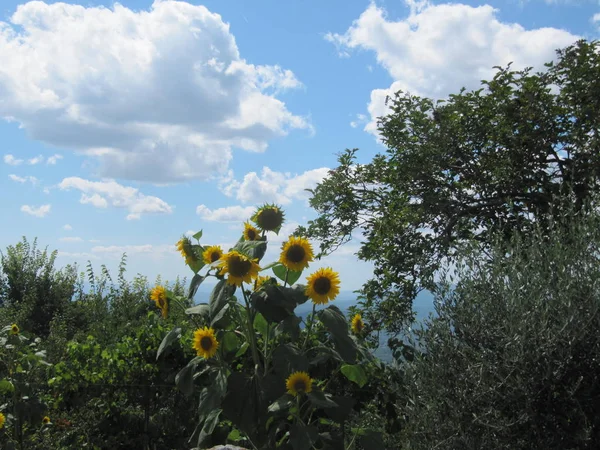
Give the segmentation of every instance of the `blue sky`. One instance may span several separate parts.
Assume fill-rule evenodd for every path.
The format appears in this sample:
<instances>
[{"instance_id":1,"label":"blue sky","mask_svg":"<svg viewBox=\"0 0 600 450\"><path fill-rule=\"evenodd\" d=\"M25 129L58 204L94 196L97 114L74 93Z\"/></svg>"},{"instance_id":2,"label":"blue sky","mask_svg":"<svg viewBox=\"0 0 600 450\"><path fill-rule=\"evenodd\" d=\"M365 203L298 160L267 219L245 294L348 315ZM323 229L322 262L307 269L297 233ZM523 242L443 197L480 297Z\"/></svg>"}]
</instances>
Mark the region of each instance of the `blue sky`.
<instances>
[{"instance_id":1,"label":"blue sky","mask_svg":"<svg viewBox=\"0 0 600 450\"><path fill-rule=\"evenodd\" d=\"M596 39L600 31L599 1L513 0L463 3L409 0L383 1L218 1L194 2L150 1L97 2L26 2L3 0L0 6L0 204L0 249L15 243L24 235L59 251L59 263L104 264L113 269L124 251L128 254L130 275L138 273L170 279L190 274L173 247L182 233L204 229L203 243L233 244L254 205L275 201L284 207L289 223L271 247L264 262L272 260L287 233L314 216L303 189L313 187L336 163L336 153L348 148L360 147L359 160L366 161L383 148L377 141L375 118L385 113L384 96L401 89L438 99L465 86L473 89L482 78L491 77L492 67L513 61L515 67L539 66L554 57L554 50L581 38ZM330 266L339 271L345 292L356 289L370 276L371 266L354 258L360 236L354 242L312 267Z\"/></svg>"}]
</instances>

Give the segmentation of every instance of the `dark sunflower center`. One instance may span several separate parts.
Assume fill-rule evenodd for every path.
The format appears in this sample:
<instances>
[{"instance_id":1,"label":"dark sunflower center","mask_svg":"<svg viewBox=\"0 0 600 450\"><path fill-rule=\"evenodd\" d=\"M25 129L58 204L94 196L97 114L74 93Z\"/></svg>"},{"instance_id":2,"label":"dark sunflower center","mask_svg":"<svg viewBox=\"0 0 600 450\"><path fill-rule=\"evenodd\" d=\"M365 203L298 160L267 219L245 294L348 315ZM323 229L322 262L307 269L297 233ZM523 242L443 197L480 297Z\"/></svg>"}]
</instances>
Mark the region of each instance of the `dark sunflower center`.
<instances>
[{"instance_id":1,"label":"dark sunflower center","mask_svg":"<svg viewBox=\"0 0 600 450\"><path fill-rule=\"evenodd\" d=\"M329 278L323 277L319 277L314 283L313 288L316 293L322 295L329 293L331 286L331 282Z\"/></svg>"},{"instance_id":2,"label":"dark sunflower center","mask_svg":"<svg viewBox=\"0 0 600 450\"><path fill-rule=\"evenodd\" d=\"M237 277L241 277L246 275L249 271L251 267L251 262L247 260L241 259L237 257L230 259L228 266L228 271L232 276Z\"/></svg>"},{"instance_id":3,"label":"dark sunflower center","mask_svg":"<svg viewBox=\"0 0 600 450\"><path fill-rule=\"evenodd\" d=\"M248 229L247 232L248 241L249 240L256 240L257 235L256 231L252 229Z\"/></svg>"},{"instance_id":4,"label":"dark sunflower center","mask_svg":"<svg viewBox=\"0 0 600 450\"><path fill-rule=\"evenodd\" d=\"M293 245L288 248L286 255L288 260L293 263L299 263L303 261L305 257L306 253L304 248L302 246L298 245Z\"/></svg>"},{"instance_id":5,"label":"dark sunflower center","mask_svg":"<svg viewBox=\"0 0 600 450\"><path fill-rule=\"evenodd\" d=\"M363 327L363 325L362 321L357 321L355 326L358 331L361 331Z\"/></svg>"},{"instance_id":6,"label":"dark sunflower center","mask_svg":"<svg viewBox=\"0 0 600 450\"><path fill-rule=\"evenodd\" d=\"M216 251L215 251L210 254L210 258L211 262L214 262L220 259L220 253Z\"/></svg>"},{"instance_id":7,"label":"dark sunflower center","mask_svg":"<svg viewBox=\"0 0 600 450\"><path fill-rule=\"evenodd\" d=\"M211 337L207 336L205 336L201 338L200 345L203 350L208 351L212 348L213 345Z\"/></svg>"},{"instance_id":8,"label":"dark sunflower center","mask_svg":"<svg viewBox=\"0 0 600 450\"><path fill-rule=\"evenodd\" d=\"M257 222L261 229L270 231L275 230L281 226L282 222L282 214L278 210L272 209L265 209L257 216Z\"/></svg>"},{"instance_id":9,"label":"dark sunflower center","mask_svg":"<svg viewBox=\"0 0 600 450\"><path fill-rule=\"evenodd\" d=\"M306 385L305 381L300 379L301 380L297 380L294 385L294 390L297 392L304 392L306 389Z\"/></svg>"}]
</instances>

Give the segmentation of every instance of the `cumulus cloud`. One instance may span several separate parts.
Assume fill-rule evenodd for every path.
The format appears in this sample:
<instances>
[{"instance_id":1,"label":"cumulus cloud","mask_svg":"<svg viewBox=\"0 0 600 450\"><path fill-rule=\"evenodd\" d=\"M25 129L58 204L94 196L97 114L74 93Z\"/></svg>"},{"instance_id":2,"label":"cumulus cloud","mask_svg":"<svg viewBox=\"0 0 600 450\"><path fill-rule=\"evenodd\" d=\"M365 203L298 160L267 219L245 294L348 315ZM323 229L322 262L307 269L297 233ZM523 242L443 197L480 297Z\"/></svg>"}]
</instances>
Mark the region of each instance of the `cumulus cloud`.
<instances>
[{"instance_id":1,"label":"cumulus cloud","mask_svg":"<svg viewBox=\"0 0 600 450\"><path fill-rule=\"evenodd\" d=\"M204 6L168 0L155 0L149 10L133 11L117 3L111 8L32 1L19 6L7 23L0 22L0 117L12 117L34 138L59 147L83 153L92 157L99 176L157 182L171 182L192 179L207 179L226 171L234 148L263 152L272 138L285 135L292 129L311 129L306 119L290 112L276 94L301 85L292 72L276 65L254 65L242 58L228 24Z\"/></svg>"},{"instance_id":2,"label":"cumulus cloud","mask_svg":"<svg viewBox=\"0 0 600 450\"><path fill-rule=\"evenodd\" d=\"M59 238L59 241L62 242L70 243L83 242L83 239L80 237L63 237Z\"/></svg>"},{"instance_id":3,"label":"cumulus cloud","mask_svg":"<svg viewBox=\"0 0 600 450\"><path fill-rule=\"evenodd\" d=\"M35 165L43 162L44 161L44 157L42 155L38 155L38 156L28 159L27 163L30 165Z\"/></svg>"},{"instance_id":4,"label":"cumulus cloud","mask_svg":"<svg viewBox=\"0 0 600 450\"><path fill-rule=\"evenodd\" d=\"M528 30L518 24L501 22L497 17L497 10L489 5L475 7L463 4L433 4L426 1L404 0L410 10L409 16L399 20L389 20L384 10L372 2L344 34L328 33L326 39L336 45L341 52L349 52L355 49L369 50L375 53L378 62L395 81L389 88L375 89L371 93L368 109L370 120L364 130L377 134L376 118L388 114L389 110L385 105L385 97L401 90L428 97L441 98L464 87L468 89L479 87L481 79L491 79L494 73L493 66L505 65L512 61L515 69L531 66L541 70L545 62L554 59L556 49L572 44L578 37L566 31L554 28L540 28Z\"/></svg>"},{"instance_id":5,"label":"cumulus cloud","mask_svg":"<svg viewBox=\"0 0 600 450\"><path fill-rule=\"evenodd\" d=\"M153 196L148 196L143 194L136 188L121 185L113 180L103 181L92 181L77 177L70 177L62 180L58 187L62 190L66 190L75 189L81 191L80 203L85 204L90 204L98 208L105 208L109 206L120 208L124 208L128 210L127 220L139 219L142 214L147 214L151 213L160 214L170 214L172 211L172 207L160 198Z\"/></svg>"},{"instance_id":6,"label":"cumulus cloud","mask_svg":"<svg viewBox=\"0 0 600 450\"><path fill-rule=\"evenodd\" d=\"M21 207L21 211L27 214L37 217L41 218L45 217L49 213L51 209L51 205L49 204L45 204L38 207L36 207L28 205L22 205Z\"/></svg>"},{"instance_id":7,"label":"cumulus cloud","mask_svg":"<svg viewBox=\"0 0 600 450\"><path fill-rule=\"evenodd\" d=\"M9 174L8 177L13 181L20 183L24 183L29 182L33 184L33 185L37 184L39 180L37 178L33 176L29 176L21 177L14 174Z\"/></svg>"},{"instance_id":8,"label":"cumulus cloud","mask_svg":"<svg viewBox=\"0 0 600 450\"><path fill-rule=\"evenodd\" d=\"M250 206L248 207L238 206L240 205L219 208L215 209L211 209L202 204L197 207L196 212L203 220L218 222L239 222L247 219L255 212L255 208Z\"/></svg>"},{"instance_id":9,"label":"cumulus cloud","mask_svg":"<svg viewBox=\"0 0 600 450\"><path fill-rule=\"evenodd\" d=\"M63 156L59 154L55 154L49 157L48 156L46 163L49 165L55 165L59 159L60 160L63 159Z\"/></svg>"},{"instance_id":10,"label":"cumulus cloud","mask_svg":"<svg viewBox=\"0 0 600 450\"><path fill-rule=\"evenodd\" d=\"M178 253L175 244L161 244L157 245L149 244L144 244L142 245L121 245L99 246L94 246L91 250L92 254L96 255L103 258L105 257L117 259L121 257L123 253L127 254L129 256L143 255L146 258L155 259L162 259L168 255L175 255Z\"/></svg>"},{"instance_id":11,"label":"cumulus cloud","mask_svg":"<svg viewBox=\"0 0 600 450\"><path fill-rule=\"evenodd\" d=\"M273 202L281 204L289 204L295 199L307 199L309 194L305 190L313 188L327 175L329 169L324 167L310 170L298 175L274 171L268 167L263 167L262 171L260 175L255 172L248 172L241 181L234 180L232 172L220 184L220 188L222 192L229 196L233 196L244 203L254 203Z\"/></svg>"},{"instance_id":12,"label":"cumulus cloud","mask_svg":"<svg viewBox=\"0 0 600 450\"><path fill-rule=\"evenodd\" d=\"M5 154L3 158L5 164L12 165L14 166L19 165L23 163L23 161L24 160L15 158L14 155L10 154Z\"/></svg>"},{"instance_id":13,"label":"cumulus cloud","mask_svg":"<svg viewBox=\"0 0 600 450\"><path fill-rule=\"evenodd\" d=\"M69 224L64 224L62 228L67 231L71 231L73 229L71 225Z\"/></svg>"}]
</instances>

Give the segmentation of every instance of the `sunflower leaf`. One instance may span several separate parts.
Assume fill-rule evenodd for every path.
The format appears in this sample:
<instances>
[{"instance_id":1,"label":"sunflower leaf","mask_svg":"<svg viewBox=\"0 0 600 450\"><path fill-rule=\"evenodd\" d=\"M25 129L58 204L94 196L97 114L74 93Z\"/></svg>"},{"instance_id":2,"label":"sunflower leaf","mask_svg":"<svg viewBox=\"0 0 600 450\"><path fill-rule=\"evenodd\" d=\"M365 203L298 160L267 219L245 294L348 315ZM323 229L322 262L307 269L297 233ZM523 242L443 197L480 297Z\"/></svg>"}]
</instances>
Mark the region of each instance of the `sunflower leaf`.
<instances>
[{"instance_id":1,"label":"sunflower leaf","mask_svg":"<svg viewBox=\"0 0 600 450\"><path fill-rule=\"evenodd\" d=\"M290 442L294 450L310 450L313 445L318 439L319 436L317 428L313 426L300 425L296 424L291 426L290 431Z\"/></svg>"},{"instance_id":2,"label":"sunflower leaf","mask_svg":"<svg viewBox=\"0 0 600 450\"><path fill-rule=\"evenodd\" d=\"M263 288L258 292L253 293L251 297L251 301L253 305L264 317L269 323L278 323L292 315L296 305L294 300L285 295L280 287L272 285L263 285Z\"/></svg>"},{"instance_id":3,"label":"sunflower leaf","mask_svg":"<svg viewBox=\"0 0 600 450\"><path fill-rule=\"evenodd\" d=\"M208 316L210 312L210 307L207 303L202 303L190 308L185 309L185 313L189 315L193 315L197 314L199 315Z\"/></svg>"},{"instance_id":4,"label":"sunflower leaf","mask_svg":"<svg viewBox=\"0 0 600 450\"><path fill-rule=\"evenodd\" d=\"M210 296L209 304L210 306L210 318L212 323L217 314L228 304L229 300L233 295L235 291L236 287L233 285L227 284L225 280L220 280L214 288Z\"/></svg>"},{"instance_id":5,"label":"sunflower leaf","mask_svg":"<svg viewBox=\"0 0 600 450\"><path fill-rule=\"evenodd\" d=\"M189 289L188 292L188 300L192 300L196 294L199 287L202 282L204 281L205 277L201 276L197 272L192 279L190 283Z\"/></svg>"},{"instance_id":6,"label":"sunflower leaf","mask_svg":"<svg viewBox=\"0 0 600 450\"><path fill-rule=\"evenodd\" d=\"M367 375L362 366L358 365L352 365L346 364L341 367L341 371L346 378L351 381L355 383L362 388L366 384L368 380Z\"/></svg>"},{"instance_id":7,"label":"sunflower leaf","mask_svg":"<svg viewBox=\"0 0 600 450\"><path fill-rule=\"evenodd\" d=\"M200 363L204 359L197 357L189 362L175 377L175 382L180 391L187 397L188 397L193 393L194 389L194 371L198 363Z\"/></svg>"},{"instance_id":8,"label":"sunflower leaf","mask_svg":"<svg viewBox=\"0 0 600 450\"><path fill-rule=\"evenodd\" d=\"M176 341L180 338L181 334L181 327L176 327L169 332L163 339L158 349L156 359L158 360L162 353L168 348Z\"/></svg>"},{"instance_id":9,"label":"sunflower leaf","mask_svg":"<svg viewBox=\"0 0 600 450\"><path fill-rule=\"evenodd\" d=\"M263 240L257 240L253 241L241 241L236 244L233 249L243 254L252 259L256 259L260 261L266 252L267 246L267 242Z\"/></svg>"},{"instance_id":10,"label":"sunflower leaf","mask_svg":"<svg viewBox=\"0 0 600 450\"><path fill-rule=\"evenodd\" d=\"M224 333L222 340L223 349L228 353L237 350L239 347L239 340L234 332L228 331Z\"/></svg>"},{"instance_id":11,"label":"sunflower leaf","mask_svg":"<svg viewBox=\"0 0 600 450\"><path fill-rule=\"evenodd\" d=\"M344 361L350 364L354 364L358 351L355 341L349 336L348 329L348 324L342 312L336 307L332 305L318 312L319 318L331 334L334 345Z\"/></svg>"},{"instance_id":12,"label":"sunflower leaf","mask_svg":"<svg viewBox=\"0 0 600 450\"><path fill-rule=\"evenodd\" d=\"M192 236L192 238L197 239L195 240L200 240L203 234L203 231L201 230L199 231Z\"/></svg>"},{"instance_id":13,"label":"sunflower leaf","mask_svg":"<svg viewBox=\"0 0 600 450\"><path fill-rule=\"evenodd\" d=\"M273 267L273 273L281 280L285 283L286 281L286 271L287 273L287 285L291 286L299 279L302 274L302 271L293 271L288 269L282 265L278 265Z\"/></svg>"},{"instance_id":14,"label":"sunflower leaf","mask_svg":"<svg viewBox=\"0 0 600 450\"><path fill-rule=\"evenodd\" d=\"M289 407L293 404L293 398L290 394L285 394L279 398L268 407L268 411L275 413L282 411L287 411Z\"/></svg>"},{"instance_id":15,"label":"sunflower leaf","mask_svg":"<svg viewBox=\"0 0 600 450\"><path fill-rule=\"evenodd\" d=\"M219 422L219 417L222 411L221 409L215 409L210 412L205 421L202 430L199 435L197 444L198 448L203 448L202 445L206 440L213 432Z\"/></svg>"},{"instance_id":16,"label":"sunflower leaf","mask_svg":"<svg viewBox=\"0 0 600 450\"><path fill-rule=\"evenodd\" d=\"M308 398L315 407L328 408L335 408L339 406L339 405L329 398L324 392L317 388L313 388L311 392L307 394Z\"/></svg>"}]
</instances>

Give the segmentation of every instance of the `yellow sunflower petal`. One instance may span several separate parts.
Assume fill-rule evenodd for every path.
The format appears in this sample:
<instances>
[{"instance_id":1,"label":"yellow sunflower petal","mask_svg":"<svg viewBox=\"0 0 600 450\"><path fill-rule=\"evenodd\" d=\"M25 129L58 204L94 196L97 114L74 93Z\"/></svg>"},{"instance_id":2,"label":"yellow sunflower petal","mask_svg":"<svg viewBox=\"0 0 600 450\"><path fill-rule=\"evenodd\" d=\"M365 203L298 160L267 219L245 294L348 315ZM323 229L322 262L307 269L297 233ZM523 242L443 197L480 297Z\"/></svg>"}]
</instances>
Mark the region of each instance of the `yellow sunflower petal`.
<instances>
[{"instance_id":1,"label":"yellow sunflower petal","mask_svg":"<svg viewBox=\"0 0 600 450\"><path fill-rule=\"evenodd\" d=\"M247 222L245 222L244 225L244 229L243 234L244 240L249 241L254 241L259 239L259 232L257 229Z\"/></svg>"},{"instance_id":2,"label":"yellow sunflower petal","mask_svg":"<svg viewBox=\"0 0 600 450\"><path fill-rule=\"evenodd\" d=\"M301 271L308 266L310 262L314 260L314 256L312 246L305 238L291 236L283 245L279 261L283 265L290 270L297 271Z\"/></svg>"},{"instance_id":3,"label":"yellow sunflower petal","mask_svg":"<svg viewBox=\"0 0 600 450\"><path fill-rule=\"evenodd\" d=\"M290 375L286 381L286 386L288 393L294 396L304 393L310 393L312 390L312 385L313 381L310 377L306 372L295 372Z\"/></svg>"},{"instance_id":4,"label":"yellow sunflower petal","mask_svg":"<svg viewBox=\"0 0 600 450\"><path fill-rule=\"evenodd\" d=\"M17 324L12 324L11 327L11 334L16 335L18 335L20 331L20 330Z\"/></svg>"},{"instance_id":5,"label":"yellow sunflower petal","mask_svg":"<svg viewBox=\"0 0 600 450\"><path fill-rule=\"evenodd\" d=\"M0 412L0 428L1 430L4 426L4 425L6 419L4 414Z\"/></svg>"},{"instance_id":6,"label":"yellow sunflower petal","mask_svg":"<svg viewBox=\"0 0 600 450\"><path fill-rule=\"evenodd\" d=\"M219 260L223 255L223 251L220 246L208 246L204 251L202 255L203 259L203 261L207 264L211 264Z\"/></svg>"},{"instance_id":7,"label":"yellow sunflower petal","mask_svg":"<svg viewBox=\"0 0 600 450\"><path fill-rule=\"evenodd\" d=\"M233 250L222 256L220 265L220 275L228 274L227 283L230 284L240 286L243 282L250 283L258 277L258 273L260 269L256 259L253 260L235 250Z\"/></svg>"},{"instance_id":8,"label":"yellow sunflower petal","mask_svg":"<svg viewBox=\"0 0 600 450\"><path fill-rule=\"evenodd\" d=\"M326 304L337 296L340 291L340 282L338 273L333 271L331 268L322 268L307 277L307 284L305 292L308 297L316 304Z\"/></svg>"},{"instance_id":9,"label":"yellow sunflower petal","mask_svg":"<svg viewBox=\"0 0 600 450\"><path fill-rule=\"evenodd\" d=\"M354 334L359 335L361 334L364 328L364 323L362 320L362 316L359 314L355 314L351 321L351 329Z\"/></svg>"},{"instance_id":10,"label":"yellow sunflower petal","mask_svg":"<svg viewBox=\"0 0 600 450\"><path fill-rule=\"evenodd\" d=\"M260 230L269 231L279 232L284 221L284 214L280 207L273 205L265 204L257 210L252 217L252 221L257 225Z\"/></svg>"},{"instance_id":11,"label":"yellow sunflower petal","mask_svg":"<svg viewBox=\"0 0 600 450\"><path fill-rule=\"evenodd\" d=\"M215 330L212 328L204 327L203 329L198 329L194 332L193 347L196 351L198 356L202 356L203 358L208 359L214 356L217 352L219 345L215 335Z\"/></svg>"}]
</instances>

